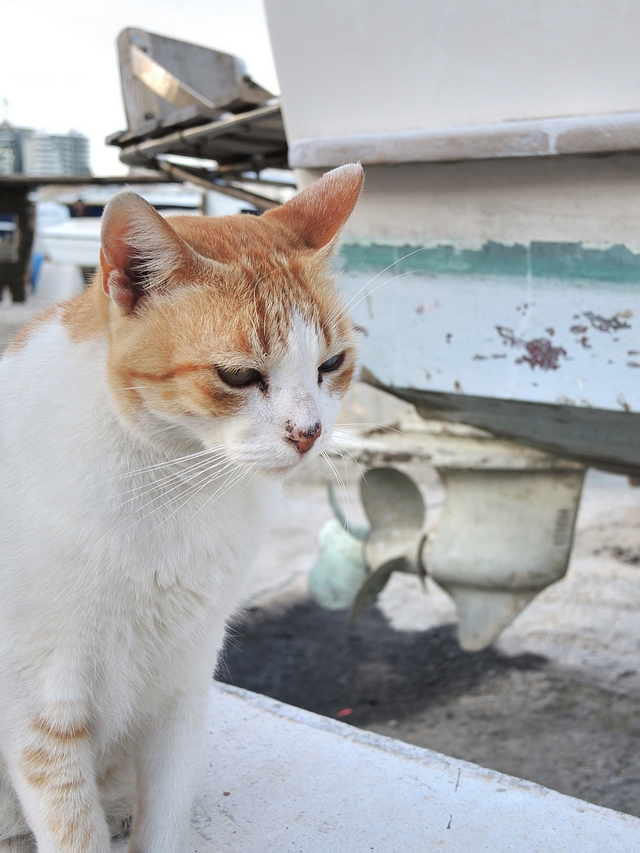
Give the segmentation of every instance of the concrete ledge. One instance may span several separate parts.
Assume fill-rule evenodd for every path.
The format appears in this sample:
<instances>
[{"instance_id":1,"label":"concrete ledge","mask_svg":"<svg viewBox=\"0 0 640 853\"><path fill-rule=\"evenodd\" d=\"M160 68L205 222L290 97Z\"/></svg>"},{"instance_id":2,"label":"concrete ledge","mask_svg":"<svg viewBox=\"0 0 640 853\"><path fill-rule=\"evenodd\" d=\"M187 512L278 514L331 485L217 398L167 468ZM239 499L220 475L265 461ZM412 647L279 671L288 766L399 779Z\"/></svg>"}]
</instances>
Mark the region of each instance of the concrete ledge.
<instances>
[{"instance_id":1,"label":"concrete ledge","mask_svg":"<svg viewBox=\"0 0 640 853\"><path fill-rule=\"evenodd\" d=\"M216 684L211 693L211 721L204 757L205 773L193 815L189 853L257 853L281 853L285 850L307 853L366 853L370 851L416 853L445 849L451 853L508 853L603 853L624 853L637 848L640 838L640 819L600 808L521 780L343 724L234 687ZM114 852L126 850L126 841L114 845Z\"/></svg>"},{"instance_id":2,"label":"concrete ledge","mask_svg":"<svg viewBox=\"0 0 640 853\"><path fill-rule=\"evenodd\" d=\"M400 163L561 155L638 150L640 146L640 111L615 114L505 122L481 125L359 134L299 139L289 146L289 161L291 168L319 168L337 166L347 162L360 161L364 166Z\"/></svg>"}]
</instances>

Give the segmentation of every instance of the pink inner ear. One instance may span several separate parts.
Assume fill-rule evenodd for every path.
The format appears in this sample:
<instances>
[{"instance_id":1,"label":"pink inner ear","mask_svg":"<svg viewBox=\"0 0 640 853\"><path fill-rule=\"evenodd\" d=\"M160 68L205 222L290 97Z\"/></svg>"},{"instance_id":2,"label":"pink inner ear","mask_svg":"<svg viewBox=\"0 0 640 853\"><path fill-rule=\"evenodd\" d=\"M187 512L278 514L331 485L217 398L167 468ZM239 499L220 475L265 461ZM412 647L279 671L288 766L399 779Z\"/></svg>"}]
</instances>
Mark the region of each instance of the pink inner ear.
<instances>
[{"instance_id":1,"label":"pink inner ear","mask_svg":"<svg viewBox=\"0 0 640 853\"><path fill-rule=\"evenodd\" d=\"M103 229L102 240L103 250L110 268L121 270L127 270L130 266L133 254L133 248L127 243L128 223L122 219L118 219L109 223L109 227Z\"/></svg>"},{"instance_id":2,"label":"pink inner ear","mask_svg":"<svg viewBox=\"0 0 640 853\"><path fill-rule=\"evenodd\" d=\"M103 217L101 236L101 261L104 289L125 311L131 312L140 298L151 288L161 282L165 282L189 255L187 246L152 206L134 193L124 192L114 197L106 207Z\"/></svg>"},{"instance_id":3,"label":"pink inner ear","mask_svg":"<svg viewBox=\"0 0 640 853\"><path fill-rule=\"evenodd\" d=\"M128 271L134 258L140 252L134 248L135 240L134 235L136 231L140 232L140 224L147 223L153 227L160 227L164 224L152 206L134 193L130 192L124 192L114 197L107 206L104 213L101 234L102 247L109 266L114 269Z\"/></svg>"},{"instance_id":4,"label":"pink inner ear","mask_svg":"<svg viewBox=\"0 0 640 853\"><path fill-rule=\"evenodd\" d=\"M269 211L263 216L280 222L289 230L295 233L304 245L309 249L318 250L326 246L335 238L353 210L358 199L362 186L364 175L362 167L357 164L351 164L331 171L302 191L279 209Z\"/></svg>"}]
</instances>

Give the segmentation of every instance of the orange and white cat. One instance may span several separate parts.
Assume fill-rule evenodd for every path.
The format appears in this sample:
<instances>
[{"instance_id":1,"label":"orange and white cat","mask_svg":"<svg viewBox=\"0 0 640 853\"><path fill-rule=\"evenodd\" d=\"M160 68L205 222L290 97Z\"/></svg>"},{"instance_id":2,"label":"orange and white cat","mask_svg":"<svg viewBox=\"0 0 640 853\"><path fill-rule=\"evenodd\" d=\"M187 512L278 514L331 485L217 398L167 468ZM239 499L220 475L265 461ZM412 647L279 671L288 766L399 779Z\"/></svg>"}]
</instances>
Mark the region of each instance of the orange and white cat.
<instances>
[{"instance_id":1,"label":"orange and white cat","mask_svg":"<svg viewBox=\"0 0 640 853\"><path fill-rule=\"evenodd\" d=\"M46 311L15 341L0 363L0 848L17 853L107 853L111 836L134 814L129 853L184 853L209 687L228 618L238 603L249 566L272 519L282 478L326 448L355 364L354 333L327 268L335 238L356 203L362 184L362 168L353 164L330 172L282 207L258 217L163 218L136 194L125 192L110 201L103 218L101 265L91 286L82 296Z\"/></svg>"}]
</instances>

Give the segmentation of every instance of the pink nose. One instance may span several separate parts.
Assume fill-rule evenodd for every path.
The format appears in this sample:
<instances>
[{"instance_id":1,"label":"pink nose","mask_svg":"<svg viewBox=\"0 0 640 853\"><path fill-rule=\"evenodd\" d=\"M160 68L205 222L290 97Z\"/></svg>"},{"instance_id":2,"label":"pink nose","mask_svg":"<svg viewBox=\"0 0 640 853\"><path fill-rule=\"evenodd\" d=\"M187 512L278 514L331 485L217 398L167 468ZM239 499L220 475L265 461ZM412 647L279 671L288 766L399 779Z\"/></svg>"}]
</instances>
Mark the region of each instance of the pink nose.
<instances>
[{"instance_id":1,"label":"pink nose","mask_svg":"<svg viewBox=\"0 0 640 853\"><path fill-rule=\"evenodd\" d=\"M312 447L316 440L321 435L322 429L320 422L316 422L316 424L307 429L292 427L288 427L288 440L295 444L296 448L301 455L305 454Z\"/></svg>"}]
</instances>

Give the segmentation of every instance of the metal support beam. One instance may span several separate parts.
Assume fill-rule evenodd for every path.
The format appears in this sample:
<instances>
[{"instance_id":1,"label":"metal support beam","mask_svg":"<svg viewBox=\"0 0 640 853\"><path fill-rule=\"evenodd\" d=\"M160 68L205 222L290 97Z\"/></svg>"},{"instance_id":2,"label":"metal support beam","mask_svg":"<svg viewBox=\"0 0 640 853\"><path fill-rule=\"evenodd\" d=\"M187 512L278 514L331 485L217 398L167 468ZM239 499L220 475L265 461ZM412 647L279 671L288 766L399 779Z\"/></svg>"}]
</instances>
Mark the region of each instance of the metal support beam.
<instances>
[{"instance_id":1,"label":"metal support beam","mask_svg":"<svg viewBox=\"0 0 640 853\"><path fill-rule=\"evenodd\" d=\"M251 204L262 210L274 209L280 206L279 202L226 183L213 177L214 173L209 177L204 177L201 172L191 170L185 167L179 167L172 163L163 160L157 162L157 168L169 176L185 181L190 181L200 186L241 200Z\"/></svg>"}]
</instances>

